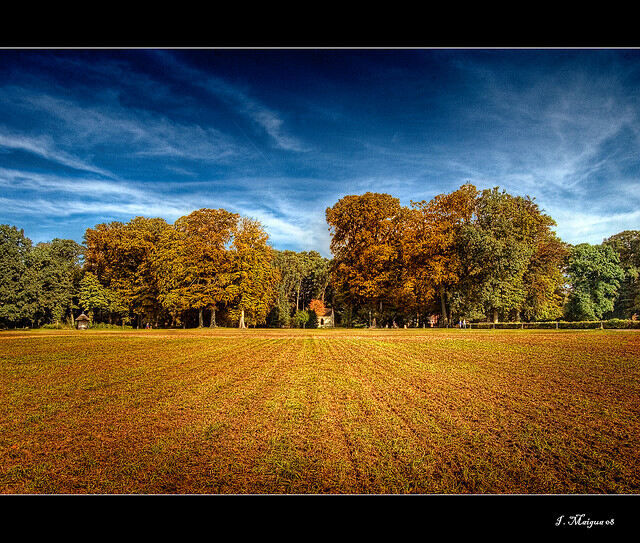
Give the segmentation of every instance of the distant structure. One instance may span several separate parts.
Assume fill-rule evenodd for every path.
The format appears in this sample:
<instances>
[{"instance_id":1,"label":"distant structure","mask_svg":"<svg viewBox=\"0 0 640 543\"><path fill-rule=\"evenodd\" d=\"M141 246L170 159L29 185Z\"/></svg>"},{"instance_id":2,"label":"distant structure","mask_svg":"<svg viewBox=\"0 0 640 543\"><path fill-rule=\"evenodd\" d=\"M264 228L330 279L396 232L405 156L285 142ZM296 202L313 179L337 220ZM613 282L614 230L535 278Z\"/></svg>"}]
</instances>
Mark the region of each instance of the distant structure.
<instances>
[{"instance_id":1,"label":"distant structure","mask_svg":"<svg viewBox=\"0 0 640 543\"><path fill-rule=\"evenodd\" d=\"M77 317L76 321L78 330L87 329L89 325L89 319L83 312L81 315Z\"/></svg>"},{"instance_id":2,"label":"distant structure","mask_svg":"<svg viewBox=\"0 0 640 543\"><path fill-rule=\"evenodd\" d=\"M334 327L334 312L332 308L327 308L322 312L318 313L317 318L318 316L318 328Z\"/></svg>"}]
</instances>

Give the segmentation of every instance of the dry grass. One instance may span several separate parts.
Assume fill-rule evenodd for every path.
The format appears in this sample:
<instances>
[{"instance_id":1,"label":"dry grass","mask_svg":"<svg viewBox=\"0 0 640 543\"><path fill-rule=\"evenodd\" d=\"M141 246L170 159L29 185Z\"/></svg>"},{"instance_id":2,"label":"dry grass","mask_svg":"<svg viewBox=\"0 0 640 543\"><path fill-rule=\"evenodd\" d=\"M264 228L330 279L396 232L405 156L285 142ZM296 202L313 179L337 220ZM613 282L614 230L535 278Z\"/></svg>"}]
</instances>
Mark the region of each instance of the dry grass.
<instances>
[{"instance_id":1,"label":"dry grass","mask_svg":"<svg viewBox=\"0 0 640 543\"><path fill-rule=\"evenodd\" d=\"M2 332L0 338L0 493L139 493L379 493L555 493L639 493L640 463L636 447L640 437L640 332L632 331L320 330L202 330Z\"/></svg>"}]
</instances>

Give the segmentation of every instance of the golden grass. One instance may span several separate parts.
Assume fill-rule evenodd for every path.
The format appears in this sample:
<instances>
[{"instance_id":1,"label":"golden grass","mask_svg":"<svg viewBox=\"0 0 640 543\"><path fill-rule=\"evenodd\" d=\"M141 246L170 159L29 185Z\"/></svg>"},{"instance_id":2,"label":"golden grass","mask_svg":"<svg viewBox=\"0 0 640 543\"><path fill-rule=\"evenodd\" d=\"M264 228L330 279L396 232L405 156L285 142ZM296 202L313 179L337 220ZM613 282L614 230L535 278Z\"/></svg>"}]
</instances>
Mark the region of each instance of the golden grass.
<instances>
[{"instance_id":1,"label":"golden grass","mask_svg":"<svg viewBox=\"0 0 640 543\"><path fill-rule=\"evenodd\" d=\"M636 448L640 435L640 331L591 330L579 331L546 330L241 330L220 328L211 330L67 331L2 332L0 338L0 493L136 493L321 493L518 493L639 493L640 463Z\"/></svg>"}]
</instances>

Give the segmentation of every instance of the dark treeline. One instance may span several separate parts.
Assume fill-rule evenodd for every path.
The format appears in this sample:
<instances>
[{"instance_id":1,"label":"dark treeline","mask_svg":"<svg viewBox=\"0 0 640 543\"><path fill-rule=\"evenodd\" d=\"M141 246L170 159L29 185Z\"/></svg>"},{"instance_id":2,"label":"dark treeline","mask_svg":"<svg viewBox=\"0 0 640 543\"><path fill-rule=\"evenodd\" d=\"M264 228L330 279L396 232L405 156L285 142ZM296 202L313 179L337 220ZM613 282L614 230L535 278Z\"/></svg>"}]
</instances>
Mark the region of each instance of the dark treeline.
<instances>
[{"instance_id":1,"label":"dark treeline","mask_svg":"<svg viewBox=\"0 0 640 543\"><path fill-rule=\"evenodd\" d=\"M316 326L316 313L326 307L334 310L338 326L429 326L436 318L438 326L448 326L462 318L470 322L501 321L525 322L558 320L583 321L613 318L634 319L640 308L640 231L623 231L597 245L564 243L554 233L555 222L529 197L513 196L497 188L480 191L467 183L454 192L404 206L392 195L376 193L346 196L326 211L333 258L328 260L315 251L277 251L268 245L268 236L259 222L221 209L200 209L169 224L164 219L137 217L128 222L102 223L86 230L82 245L70 240L57 239L34 245L16 226L0 225L0 327L74 326L74 319L84 311L95 325L171 327L222 326Z\"/></svg>"}]
</instances>

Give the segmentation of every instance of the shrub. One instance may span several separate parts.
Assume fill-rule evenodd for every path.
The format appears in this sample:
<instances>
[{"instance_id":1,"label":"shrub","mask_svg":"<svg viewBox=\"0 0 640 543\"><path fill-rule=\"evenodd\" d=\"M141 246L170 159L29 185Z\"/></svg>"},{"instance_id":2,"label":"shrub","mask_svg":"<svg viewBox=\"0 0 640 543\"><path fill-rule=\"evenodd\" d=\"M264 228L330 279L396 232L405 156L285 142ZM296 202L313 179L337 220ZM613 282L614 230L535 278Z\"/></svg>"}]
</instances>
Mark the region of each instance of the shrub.
<instances>
[{"instance_id":1,"label":"shrub","mask_svg":"<svg viewBox=\"0 0 640 543\"><path fill-rule=\"evenodd\" d=\"M294 325L299 328L303 328L309 320L309 312L302 310L298 310L291 319Z\"/></svg>"}]
</instances>

